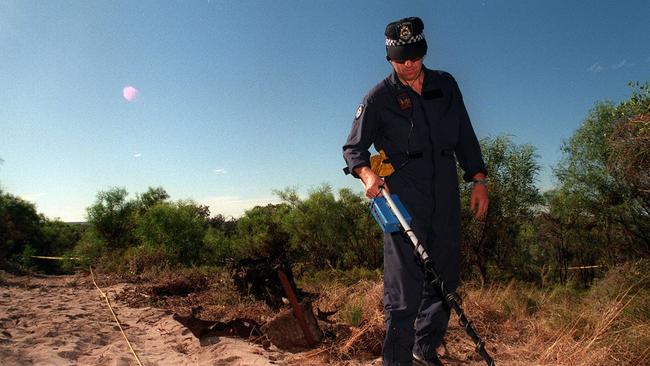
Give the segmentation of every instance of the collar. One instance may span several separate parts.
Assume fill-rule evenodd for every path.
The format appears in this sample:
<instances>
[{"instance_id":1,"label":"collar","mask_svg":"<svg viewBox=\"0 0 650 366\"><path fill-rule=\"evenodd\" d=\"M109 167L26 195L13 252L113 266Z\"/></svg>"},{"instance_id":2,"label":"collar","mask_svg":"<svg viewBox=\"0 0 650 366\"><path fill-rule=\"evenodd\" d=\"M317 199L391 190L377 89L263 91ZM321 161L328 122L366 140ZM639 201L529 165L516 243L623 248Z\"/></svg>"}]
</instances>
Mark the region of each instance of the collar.
<instances>
[{"instance_id":1,"label":"collar","mask_svg":"<svg viewBox=\"0 0 650 366\"><path fill-rule=\"evenodd\" d=\"M424 73L424 77L422 91L429 91L435 89L437 89L435 84L434 75L423 63L422 68L422 72ZM388 80L393 87L398 91L404 88L407 88L407 86L403 84L397 75L394 69L390 75L389 74Z\"/></svg>"}]
</instances>

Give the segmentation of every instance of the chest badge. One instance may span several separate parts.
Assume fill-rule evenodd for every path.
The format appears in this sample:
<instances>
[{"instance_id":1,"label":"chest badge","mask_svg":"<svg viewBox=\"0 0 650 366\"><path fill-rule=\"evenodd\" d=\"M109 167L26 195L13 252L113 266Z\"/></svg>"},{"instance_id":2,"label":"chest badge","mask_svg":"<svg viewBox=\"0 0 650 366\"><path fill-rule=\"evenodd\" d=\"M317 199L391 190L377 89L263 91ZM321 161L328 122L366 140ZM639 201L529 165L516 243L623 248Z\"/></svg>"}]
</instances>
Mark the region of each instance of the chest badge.
<instances>
[{"instance_id":1,"label":"chest badge","mask_svg":"<svg viewBox=\"0 0 650 366\"><path fill-rule=\"evenodd\" d=\"M412 108L412 103L410 98L407 93L402 93L397 95L397 101L401 110L405 110L411 108Z\"/></svg>"}]
</instances>

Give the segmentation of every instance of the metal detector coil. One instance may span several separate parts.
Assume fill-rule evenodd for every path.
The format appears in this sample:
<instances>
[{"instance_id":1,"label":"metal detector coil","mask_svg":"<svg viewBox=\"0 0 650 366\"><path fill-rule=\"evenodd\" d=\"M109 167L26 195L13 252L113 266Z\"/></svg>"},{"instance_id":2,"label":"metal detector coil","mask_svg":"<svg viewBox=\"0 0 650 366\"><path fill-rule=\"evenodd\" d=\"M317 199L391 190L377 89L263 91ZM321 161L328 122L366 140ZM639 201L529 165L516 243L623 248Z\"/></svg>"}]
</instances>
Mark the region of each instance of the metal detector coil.
<instances>
[{"instance_id":1,"label":"metal detector coil","mask_svg":"<svg viewBox=\"0 0 650 366\"><path fill-rule=\"evenodd\" d=\"M384 233L392 233L400 231L400 222L391 209L385 197L381 196L374 199L371 209L372 214ZM390 196L398 209L408 224L411 224L411 218L408 212L401 202L396 194L391 194Z\"/></svg>"}]
</instances>

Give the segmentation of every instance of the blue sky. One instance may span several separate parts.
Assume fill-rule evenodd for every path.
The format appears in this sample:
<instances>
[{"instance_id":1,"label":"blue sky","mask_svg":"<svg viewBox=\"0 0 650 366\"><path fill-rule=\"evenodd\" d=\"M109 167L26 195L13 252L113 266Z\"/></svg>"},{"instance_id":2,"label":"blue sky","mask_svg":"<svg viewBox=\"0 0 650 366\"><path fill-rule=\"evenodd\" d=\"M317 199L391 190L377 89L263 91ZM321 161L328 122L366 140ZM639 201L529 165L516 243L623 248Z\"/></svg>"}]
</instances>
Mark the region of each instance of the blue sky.
<instances>
[{"instance_id":1,"label":"blue sky","mask_svg":"<svg viewBox=\"0 0 650 366\"><path fill-rule=\"evenodd\" d=\"M631 95L627 82L650 80L650 2L646 1L310 1L5 1L0 2L0 159L0 187L33 202L41 213L68 221L83 220L98 191L124 186L132 195L153 186L163 186L174 199L191 199L211 206L212 214L240 215L243 209L274 200L273 190L295 185L304 192L323 183L360 190L358 183L342 174L341 147L348 133L357 106L366 91L391 71L385 57L383 29L388 22L412 15L423 18L429 49L425 65L452 73L458 81L478 137L512 134L514 142L536 146L542 171L537 184L542 190L553 186L552 167L559 161L561 142L570 136L598 100L620 102ZM129 103L121 93L127 85L139 89L138 97Z\"/></svg>"}]
</instances>

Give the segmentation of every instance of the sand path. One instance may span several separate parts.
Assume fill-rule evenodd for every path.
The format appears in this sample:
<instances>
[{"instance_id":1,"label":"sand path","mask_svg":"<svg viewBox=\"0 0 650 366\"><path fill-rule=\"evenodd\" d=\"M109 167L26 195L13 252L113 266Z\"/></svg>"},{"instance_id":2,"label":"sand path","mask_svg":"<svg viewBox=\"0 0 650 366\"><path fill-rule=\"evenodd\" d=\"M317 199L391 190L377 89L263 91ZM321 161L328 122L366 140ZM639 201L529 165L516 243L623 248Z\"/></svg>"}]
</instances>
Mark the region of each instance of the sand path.
<instances>
[{"instance_id":1,"label":"sand path","mask_svg":"<svg viewBox=\"0 0 650 366\"><path fill-rule=\"evenodd\" d=\"M71 276L23 277L5 276L0 283L0 365L137 365L104 300L94 286L88 276L77 275ZM222 338L213 344L201 346L188 330L173 319L170 312L154 308L130 308L114 299L117 294L129 285L119 284L101 288L106 293L132 344L144 365L214 365L227 366L250 365L274 365L278 355L240 339Z\"/></svg>"}]
</instances>

